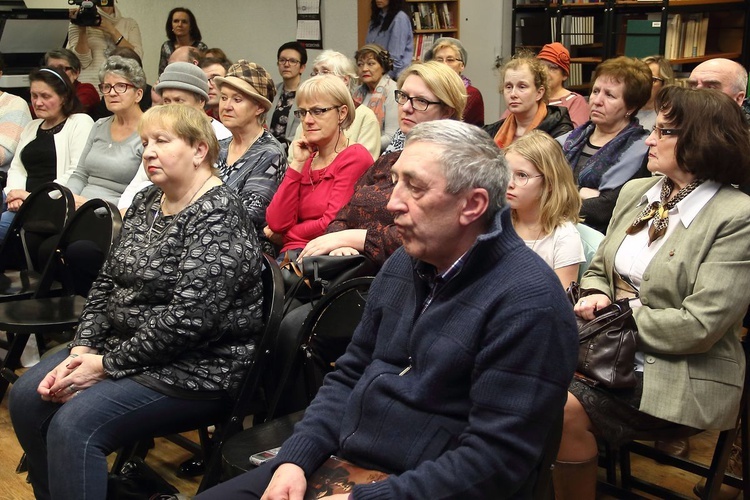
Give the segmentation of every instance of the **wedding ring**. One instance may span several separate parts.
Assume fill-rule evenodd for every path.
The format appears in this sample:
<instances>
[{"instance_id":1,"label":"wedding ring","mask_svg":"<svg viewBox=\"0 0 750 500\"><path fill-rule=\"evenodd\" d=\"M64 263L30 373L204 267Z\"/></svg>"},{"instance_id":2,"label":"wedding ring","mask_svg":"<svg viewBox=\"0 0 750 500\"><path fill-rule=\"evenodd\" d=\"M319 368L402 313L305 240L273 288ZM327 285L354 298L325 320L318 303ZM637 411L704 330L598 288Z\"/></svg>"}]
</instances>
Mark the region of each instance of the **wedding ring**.
<instances>
[{"instance_id":1,"label":"wedding ring","mask_svg":"<svg viewBox=\"0 0 750 500\"><path fill-rule=\"evenodd\" d=\"M77 388L76 388L75 384L71 384L70 386L69 384L68 390L72 393L73 393L77 392Z\"/></svg>"}]
</instances>

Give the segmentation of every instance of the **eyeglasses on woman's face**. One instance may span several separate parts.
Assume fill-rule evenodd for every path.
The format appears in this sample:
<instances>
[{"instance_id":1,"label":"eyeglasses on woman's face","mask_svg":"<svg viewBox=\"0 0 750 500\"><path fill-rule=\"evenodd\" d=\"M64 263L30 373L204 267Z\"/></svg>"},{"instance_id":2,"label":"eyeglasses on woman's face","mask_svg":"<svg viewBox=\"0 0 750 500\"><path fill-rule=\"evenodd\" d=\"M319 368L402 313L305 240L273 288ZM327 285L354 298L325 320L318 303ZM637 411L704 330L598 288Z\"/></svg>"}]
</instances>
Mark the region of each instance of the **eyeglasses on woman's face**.
<instances>
[{"instance_id":1,"label":"eyeglasses on woman's face","mask_svg":"<svg viewBox=\"0 0 750 500\"><path fill-rule=\"evenodd\" d=\"M287 65L294 66L298 65L301 61L297 59L289 58L283 58L283 57L278 59L278 65L281 66Z\"/></svg>"},{"instance_id":2,"label":"eyeglasses on woman's face","mask_svg":"<svg viewBox=\"0 0 750 500\"><path fill-rule=\"evenodd\" d=\"M130 88L135 88L136 86L132 84L122 82L118 82L113 85L108 83L103 83L99 84L99 90L105 95L110 93L114 89L115 94L122 94L126 92Z\"/></svg>"},{"instance_id":3,"label":"eyeglasses on woman's face","mask_svg":"<svg viewBox=\"0 0 750 500\"><path fill-rule=\"evenodd\" d=\"M448 57L436 57L433 59L437 62L449 64L453 64L457 62L464 62L460 59L455 57L450 56Z\"/></svg>"},{"instance_id":4,"label":"eyeglasses on woman's face","mask_svg":"<svg viewBox=\"0 0 750 500\"><path fill-rule=\"evenodd\" d=\"M661 140L665 136L675 136L679 134L680 129L674 128L665 128L654 125L651 130L651 134L656 133L657 139Z\"/></svg>"},{"instance_id":5,"label":"eyeglasses on woman's face","mask_svg":"<svg viewBox=\"0 0 750 500\"><path fill-rule=\"evenodd\" d=\"M312 72L311 71L311 76L324 75L329 75L329 74L337 76L339 75L335 75L334 71L326 68L314 68Z\"/></svg>"},{"instance_id":6,"label":"eyeglasses on woman's face","mask_svg":"<svg viewBox=\"0 0 750 500\"><path fill-rule=\"evenodd\" d=\"M416 97L410 96L404 92L400 90L396 90L394 93L396 102L400 105L405 105L407 101L411 103L412 108L417 111L426 111L431 104L434 105L442 104L442 101L430 101L421 97Z\"/></svg>"},{"instance_id":7,"label":"eyeglasses on woman's face","mask_svg":"<svg viewBox=\"0 0 750 500\"><path fill-rule=\"evenodd\" d=\"M530 179L542 177L544 176L543 174L533 175L529 175L528 173L521 171L511 173L513 182L516 186L522 187L527 185Z\"/></svg>"},{"instance_id":8,"label":"eyeglasses on woman's face","mask_svg":"<svg viewBox=\"0 0 750 500\"><path fill-rule=\"evenodd\" d=\"M300 120L305 118L308 113L315 119L317 119L327 112L334 109L337 109L341 106L330 106L332 107L320 108L314 108L308 109L300 108L294 111L294 116Z\"/></svg>"}]
</instances>

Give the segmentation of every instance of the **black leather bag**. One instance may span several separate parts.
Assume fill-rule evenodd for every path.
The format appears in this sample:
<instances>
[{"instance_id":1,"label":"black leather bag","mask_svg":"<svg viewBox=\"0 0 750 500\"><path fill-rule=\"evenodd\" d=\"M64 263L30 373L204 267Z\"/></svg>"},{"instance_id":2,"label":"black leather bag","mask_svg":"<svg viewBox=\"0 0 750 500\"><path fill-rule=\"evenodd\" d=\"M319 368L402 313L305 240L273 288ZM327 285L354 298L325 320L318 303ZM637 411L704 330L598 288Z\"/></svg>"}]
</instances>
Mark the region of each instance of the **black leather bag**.
<instances>
[{"instance_id":1,"label":"black leather bag","mask_svg":"<svg viewBox=\"0 0 750 500\"><path fill-rule=\"evenodd\" d=\"M374 275L376 271L375 266L371 260L364 255L338 256L323 255L305 257L300 265L296 263L297 253L287 252L284 261L280 264L285 284L285 294L287 298L294 297L308 301L319 297L338 284L353 278Z\"/></svg>"},{"instance_id":2,"label":"black leather bag","mask_svg":"<svg viewBox=\"0 0 750 500\"><path fill-rule=\"evenodd\" d=\"M597 312L597 316L594 320L587 322L579 318L579 350L577 371L585 382L612 389L632 388L636 385L635 370L635 354L637 350L637 327L633 318L633 312L629 305L628 299L622 299Z\"/></svg>"}]
</instances>

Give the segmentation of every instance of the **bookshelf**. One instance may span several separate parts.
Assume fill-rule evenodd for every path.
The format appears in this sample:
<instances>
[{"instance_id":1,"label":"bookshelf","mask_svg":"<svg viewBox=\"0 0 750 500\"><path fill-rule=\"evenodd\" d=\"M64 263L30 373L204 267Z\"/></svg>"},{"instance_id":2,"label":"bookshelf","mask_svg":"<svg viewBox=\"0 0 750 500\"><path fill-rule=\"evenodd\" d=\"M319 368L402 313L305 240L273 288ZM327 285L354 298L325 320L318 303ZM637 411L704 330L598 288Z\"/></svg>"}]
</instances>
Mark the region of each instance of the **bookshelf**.
<instances>
[{"instance_id":1,"label":"bookshelf","mask_svg":"<svg viewBox=\"0 0 750 500\"><path fill-rule=\"evenodd\" d=\"M419 0L406 0L408 10L410 14L414 36L414 60L421 60L422 55L431 47L435 39L445 36L459 38L459 28L460 0L423 1ZM370 9L370 0L358 0L358 24L359 46L363 45L369 27Z\"/></svg>"},{"instance_id":2,"label":"bookshelf","mask_svg":"<svg viewBox=\"0 0 750 500\"><path fill-rule=\"evenodd\" d=\"M523 48L538 51L544 43L557 41L569 48L571 55L571 73L567 83L569 88L584 92L590 87L591 73L597 64L605 59L622 55L637 57L658 54L666 55L679 70L688 71L695 65L710 58L721 57L736 60L747 67L750 53L750 45L747 22L750 17L750 2L731 0L696 1L692 0L514 0L512 13L515 29L511 39L514 51Z\"/></svg>"}]
</instances>

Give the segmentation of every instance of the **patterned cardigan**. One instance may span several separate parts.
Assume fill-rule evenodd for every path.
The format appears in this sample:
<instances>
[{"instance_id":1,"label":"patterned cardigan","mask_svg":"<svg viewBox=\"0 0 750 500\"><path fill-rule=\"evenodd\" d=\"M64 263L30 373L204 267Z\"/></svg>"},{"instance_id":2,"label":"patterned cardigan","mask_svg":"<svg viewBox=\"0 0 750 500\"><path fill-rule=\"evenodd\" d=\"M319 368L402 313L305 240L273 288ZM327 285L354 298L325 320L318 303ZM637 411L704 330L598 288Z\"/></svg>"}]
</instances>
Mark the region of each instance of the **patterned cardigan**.
<instances>
[{"instance_id":1,"label":"patterned cardigan","mask_svg":"<svg viewBox=\"0 0 750 500\"><path fill-rule=\"evenodd\" d=\"M196 398L217 398L236 391L243 375L254 357L255 340L262 328L262 304L261 257L253 223L238 197L226 185L213 188L172 218L156 216L162 191L154 186L137 194L125 217L120 242L111 252L91 290L72 346L82 345L96 349L103 355L104 370L113 378L132 376L140 383L167 395Z\"/></svg>"}]
</instances>

